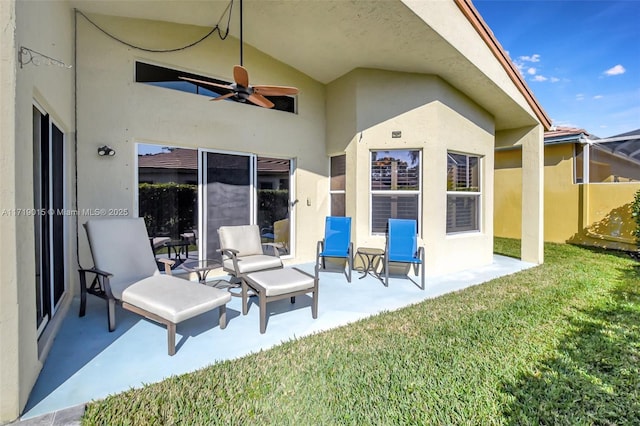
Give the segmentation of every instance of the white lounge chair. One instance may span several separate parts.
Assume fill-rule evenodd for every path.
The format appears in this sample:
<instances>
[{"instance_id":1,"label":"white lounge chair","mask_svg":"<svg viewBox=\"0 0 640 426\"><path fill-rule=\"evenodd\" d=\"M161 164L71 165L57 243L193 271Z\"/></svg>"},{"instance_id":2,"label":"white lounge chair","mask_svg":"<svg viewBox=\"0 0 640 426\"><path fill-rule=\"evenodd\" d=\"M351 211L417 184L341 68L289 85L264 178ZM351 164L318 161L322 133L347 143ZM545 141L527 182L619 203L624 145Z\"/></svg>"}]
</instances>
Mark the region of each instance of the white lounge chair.
<instances>
[{"instance_id":1,"label":"white lounge chair","mask_svg":"<svg viewBox=\"0 0 640 426\"><path fill-rule=\"evenodd\" d=\"M180 322L217 308L219 309L219 325L223 330L226 326L226 305L231 296L229 292L171 276L170 259L158 259L166 265L166 274L160 274L152 250L143 218L113 218L109 219L90 220L84 224L87 234L95 267L87 269L79 269L81 292L80 316L85 316L87 292L107 300L108 322L109 331L113 331L116 325L115 316L115 303L121 304L123 308L144 316L167 326L169 355L175 355L175 341L176 325ZM88 273L94 274L94 278L88 287L86 277Z\"/></svg>"}]
</instances>

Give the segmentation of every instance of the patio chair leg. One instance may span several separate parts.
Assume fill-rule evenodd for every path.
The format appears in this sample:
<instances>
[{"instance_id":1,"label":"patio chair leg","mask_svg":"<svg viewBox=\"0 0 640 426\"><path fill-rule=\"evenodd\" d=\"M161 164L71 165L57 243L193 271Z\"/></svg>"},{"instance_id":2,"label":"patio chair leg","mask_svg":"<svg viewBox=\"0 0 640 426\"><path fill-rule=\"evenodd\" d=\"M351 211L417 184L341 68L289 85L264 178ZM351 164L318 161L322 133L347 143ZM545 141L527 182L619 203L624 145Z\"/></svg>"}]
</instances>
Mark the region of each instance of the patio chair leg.
<instances>
[{"instance_id":1,"label":"patio chair leg","mask_svg":"<svg viewBox=\"0 0 640 426\"><path fill-rule=\"evenodd\" d=\"M86 281L86 276L84 272L80 272L80 302L79 317L84 317L86 313L86 298L87 294Z\"/></svg>"},{"instance_id":2,"label":"patio chair leg","mask_svg":"<svg viewBox=\"0 0 640 426\"><path fill-rule=\"evenodd\" d=\"M318 304L318 292L317 290L312 292L312 318L315 319L317 318Z\"/></svg>"},{"instance_id":3,"label":"patio chair leg","mask_svg":"<svg viewBox=\"0 0 640 426\"><path fill-rule=\"evenodd\" d=\"M418 265L421 269L421 280L422 290L426 290L425 280L426 270L425 255L424 248L420 247L418 252L418 256L421 261L420 265Z\"/></svg>"},{"instance_id":4,"label":"patio chair leg","mask_svg":"<svg viewBox=\"0 0 640 426\"><path fill-rule=\"evenodd\" d=\"M385 273L385 277L384 284L387 288L388 287L389 271L389 265L387 261L385 261L384 265Z\"/></svg>"},{"instance_id":5,"label":"patio chair leg","mask_svg":"<svg viewBox=\"0 0 640 426\"><path fill-rule=\"evenodd\" d=\"M266 297L264 294L260 294L259 297L260 322L260 334L264 334L266 330Z\"/></svg>"},{"instance_id":6,"label":"patio chair leg","mask_svg":"<svg viewBox=\"0 0 640 426\"><path fill-rule=\"evenodd\" d=\"M113 299L107 299L108 322L108 326L109 332L113 332L114 331L116 326L115 311L115 300Z\"/></svg>"},{"instance_id":7,"label":"patio chair leg","mask_svg":"<svg viewBox=\"0 0 640 426\"><path fill-rule=\"evenodd\" d=\"M168 355L173 356L175 353L175 341L176 329L176 325L177 324L168 322L167 324L168 342Z\"/></svg>"},{"instance_id":8,"label":"patio chair leg","mask_svg":"<svg viewBox=\"0 0 640 426\"><path fill-rule=\"evenodd\" d=\"M221 305L219 308L219 324L221 329L225 329L227 324L226 315L226 305Z\"/></svg>"},{"instance_id":9,"label":"patio chair leg","mask_svg":"<svg viewBox=\"0 0 640 426\"><path fill-rule=\"evenodd\" d=\"M245 315L248 313L248 292L247 285L244 279L241 279L241 288L242 308L242 314Z\"/></svg>"}]
</instances>

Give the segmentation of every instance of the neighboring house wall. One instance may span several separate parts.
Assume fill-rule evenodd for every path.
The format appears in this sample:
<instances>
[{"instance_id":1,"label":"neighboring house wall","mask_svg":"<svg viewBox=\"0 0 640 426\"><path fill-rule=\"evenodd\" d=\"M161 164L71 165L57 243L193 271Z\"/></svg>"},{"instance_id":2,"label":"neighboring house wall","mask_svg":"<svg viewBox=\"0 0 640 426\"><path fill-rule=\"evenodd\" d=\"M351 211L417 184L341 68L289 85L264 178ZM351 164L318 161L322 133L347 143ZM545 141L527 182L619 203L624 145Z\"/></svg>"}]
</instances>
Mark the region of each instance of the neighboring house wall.
<instances>
[{"instance_id":1,"label":"neighboring house wall","mask_svg":"<svg viewBox=\"0 0 640 426\"><path fill-rule=\"evenodd\" d=\"M633 234L634 224L630 209L634 194L640 187L640 182L613 182L609 165L591 170L591 178L599 177L610 182L606 183L574 184L574 143L546 145L544 151L545 164L544 171L545 224L544 241L562 243L568 242L626 250L635 250L635 244ZM519 238L521 224L519 219L522 213L518 199L520 195L518 182L522 180L520 149L497 150L495 157L495 233L497 237ZM599 153L602 159L606 158L609 163L613 162L622 175L637 172L626 160L603 153ZM578 173L583 162L577 161Z\"/></svg>"},{"instance_id":2,"label":"neighboring house wall","mask_svg":"<svg viewBox=\"0 0 640 426\"><path fill-rule=\"evenodd\" d=\"M554 242L565 242L573 235L579 231L579 214L580 208L579 185L575 185L573 179L574 173L573 144L560 144L558 145L547 145L544 150L545 156L545 183L544 187L545 201L545 241Z\"/></svg>"},{"instance_id":3,"label":"neighboring house wall","mask_svg":"<svg viewBox=\"0 0 640 426\"><path fill-rule=\"evenodd\" d=\"M34 101L48 113L65 135L65 207L70 209L73 204L73 131L74 127L73 82L74 70L49 64L42 60L20 66L17 62L19 48L24 46L73 66L73 12L66 2L50 1L38 2L3 0L0 5L1 45L1 66L2 108L0 113L3 145L0 163L0 180L2 184L0 199L3 211L16 212L34 207L33 176L33 109ZM71 298L71 284L67 282L67 293L62 299L44 334L37 338L36 320L34 219L32 215L10 213L0 218L0 235L9 256L0 256L0 337L1 343L0 382L0 422L15 419L24 406ZM68 277L75 274L74 221L65 216L64 261Z\"/></svg>"},{"instance_id":4,"label":"neighboring house wall","mask_svg":"<svg viewBox=\"0 0 640 426\"><path fill-rule=\"evenodd\" d=\"M572 243L622 250L636 251L637 246L634 234L636 227L635 221L631 215L631 206L636 192L640 190L640 182L632 183L593 183L580 185L581 206L579 219L581 224L586 224L586 226L581 226L578 232L567 240Z\"/></svg>"},{"instance_id":5,"label":"neighboring house wall","mask_svg":"<svg viewBox=\"0 0 640 426\"><path fill-rule=\"evenodd\" d=\"M520 239L522 231L522 149L509 149L495 152L494 197L495 202L494 213L494 235L502 237Z\"/></svg>"}]
</instances>

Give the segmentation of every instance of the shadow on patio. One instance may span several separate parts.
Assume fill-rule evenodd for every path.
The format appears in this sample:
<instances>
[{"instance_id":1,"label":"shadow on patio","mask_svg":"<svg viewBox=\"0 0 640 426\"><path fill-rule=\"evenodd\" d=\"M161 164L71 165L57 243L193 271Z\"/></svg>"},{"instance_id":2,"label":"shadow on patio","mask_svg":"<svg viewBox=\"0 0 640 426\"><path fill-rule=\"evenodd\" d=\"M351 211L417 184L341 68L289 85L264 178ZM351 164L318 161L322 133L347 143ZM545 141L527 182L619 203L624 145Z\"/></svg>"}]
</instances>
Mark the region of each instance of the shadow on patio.
<instances>
[{"instance_id":1,"label":"shadow on patio","mask_svg":"<svg viewBox=\"0 0 640 426\"><path fill-rule=\"evenodd\" d=\"M217 309L178 324L176 337L177 351L174 357L166 354L166 331L164 327L118 307L116 312L117 328L112 334L107 331L106 308L103 300L88 296L87 313L82 319L78 317L79 298L74 299L31 395L22 418L27 419L87 402L149 383L157 382L167 377L191 372L219 361L231 359L269 348L282 342L347 324L381 312L393 310L529 268L535 265L495 254L492 265L448 275L427 277L426 291L422 291L407 279L391 277L388 288L371 275L359 280L360 274L355 273L351 283L347 283L343 273L321 272L320 281L318 319L312 320L309 296L297 297L294 305L287 299L267 304L267 329L265 334L259 334L259 311L256 298L251 299L248 316L241 316L241 299L233 296L227 307L228 326L224 331L218 327ZM313 273L313 264L297 265L302 270Z\"/></svg>"}]
</instances>

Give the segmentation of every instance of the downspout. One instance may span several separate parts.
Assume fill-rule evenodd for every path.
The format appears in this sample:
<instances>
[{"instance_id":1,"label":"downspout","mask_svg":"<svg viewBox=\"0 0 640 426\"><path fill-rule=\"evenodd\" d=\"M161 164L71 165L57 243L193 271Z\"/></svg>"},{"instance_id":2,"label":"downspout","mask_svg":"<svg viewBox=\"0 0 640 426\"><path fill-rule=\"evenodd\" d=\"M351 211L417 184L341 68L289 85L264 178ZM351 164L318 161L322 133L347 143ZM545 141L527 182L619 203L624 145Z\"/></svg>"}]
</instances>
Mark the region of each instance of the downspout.
<instances>
[{"instance_id":1,"label":"downspout","mask_svg":"<svg viewBox=\"0 0 640 426\"><path fill-rule=\"evenodd\" d=\"M74 43L73 59L74 67L74 136L74 201L75 205L74 208L76 212L78 212L78 136L78 119L77 96L77 87L78 89L77 74L78 67L77 60L77 20L78 12L76 8L74 8L74 33L73 31ZM76 249L76 261L78 268L82 268L80 264L79 251L79 215L77 214L75 216L76 227L75 231Z\"/></svg>"},{"instance_id":2,"label":"downspout","mask_svg":"<svg viewBox=\"0 0 640 426\"><path fill-rule=\"evenodd\" d=\"M589 206L590 208L589 196L590 190L589 186L590 180L589 178L590 174L590 149L592 142L582 134L581 134L577 141L583 145L583 159L582 182L581 186L582 196L582 219L583 229L587 229L590 223Z\"/></svg>"}]
</instances>

